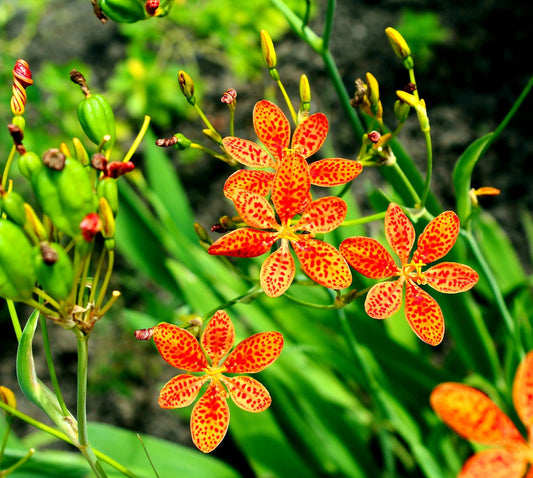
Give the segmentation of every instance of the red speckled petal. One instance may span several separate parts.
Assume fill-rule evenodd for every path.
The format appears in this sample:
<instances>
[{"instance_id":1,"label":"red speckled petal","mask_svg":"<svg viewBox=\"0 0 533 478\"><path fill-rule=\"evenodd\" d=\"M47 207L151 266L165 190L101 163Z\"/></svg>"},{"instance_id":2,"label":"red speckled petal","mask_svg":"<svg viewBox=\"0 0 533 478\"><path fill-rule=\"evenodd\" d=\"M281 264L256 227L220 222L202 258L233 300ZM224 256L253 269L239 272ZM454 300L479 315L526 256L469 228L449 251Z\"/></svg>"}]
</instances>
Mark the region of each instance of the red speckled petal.
<instances>
[{"instance_id":1,"label":"red speckled petal","mask_svg":"<svg viewBox=\"0 0 533 478\"><path fill-rule=\"evenodd\" d=\"M388 207L385 218L385 233L388 242L400 259L402 264L406 264L415 240L415 232L414 228L406 215L397 204L391 203Z\"/></svg>"},{"instance_id":2,"label":"red speckled petal","mask_svg":"<svg viewBox=\"0 0 533 478\"><path fill-rule=\"evenodd\" d=\"M522 478L526 469L527 461L523 454L501 448L485 450L477 453L467 460L457 478Z\"/></svg>"},{"instance_id":3,"label":"red speckled petal","mask_svg":"<svg viewBox=\"0 0 533 478\"><path fill-rule=\"evenodd\" d=\"M420 288L408 280L406 284L405 309L405 314L408 322L415 333L420 339L429 344L435 346L441 343L444 335L444 321L441 309L437 302L428 294Z\"/></svg>"},{"instance_id":4,"label":"red speckled petal","mask_svg":"<svg viewBox=\"0 0 533 478\"><path fill-rule=\"evenodd\" d=\"M312 184L319 186L334 186L344 184L354 179L362 172L363 168L362 164L358 161L339 158L328 158L313 162L309 166Z\"/></svg>"},{"instance_id":5,"label":"red speckled petal","mask_svg":"<svg viewBox=\"0 0 533 478\"><path fill-rule=\"evenodd\" d=\"M192 439L197 448L204 453L208 453L215 449L220 443L226 434L229 425L230 417L230 413L226 398L226 393L220 383L212 382L202 397L195 405L192 412L190 425L191 429Z\"/></svg>"},{"instance_id":6,"label":"red speckled petal","mask_svg":"<svg viewBox=\"0 0 533 478\"><path fill-rule=\"evenodd\" d=\"M337 228L345 219L347 211L347 206L344 200L338 197L330 196L312 202L302 215L301 219L298 224L297 230L304 230L315 233L327 233Z\"/></svg>"},{"instance_id":7,"label":"red speckled petal","mask_svg":"<svg viewBox=\"0 0 533 478\"><path fill-rule=\"evenodd\" d=\"M254 142L248 140L235 137L227 137L222 140L222 143L227 153L240 163L250 167L259 168L267 167L276 168L276 162L264 149Z\"/></svg>"},{"instance_id":8,"label":"red speckled petal","mask_svg":"<svg viewBox=\"0 0 533 478\"><path fill-rule=\"evenodd\" d=\"M171 379L161 390L158 402L160 407L166 409L182 408L191 404L196 398L203 384L211 378L207 375L201 376L195 376L186 374L182 374Z\"/></svg>"},{"instance_id":9,"label":"red speckled petal","mask_svg":"<svg viewBox=\"0 0 533 478\"><path fill-rule=\"evenodd\" d=\"M353 237L344 240L339 246L339 250L349 264L359 273L367 277L375 279L382 279L400 275L400 271L390 253L379 242L374 239L365 237Z\"/></svg>"},{"instance_id":10,"label":"red speckled petal","mask_svg":"<svg viewBox=\"0 0 533 478\"><path fill-rule=\"evenodd\" d=\"M317 152L325 141L329 129L327 117L321 113L315 113L304 120L299 124L295 131L292 139L291 148L293 149L306 158L309 157Z\"/></svg>"},{"instance_id":11,"label":"red speckled petal","mask_svg":"<svg viewBox=\"0 0 533 478\"><path fill-rule=\"evenodd\" d=\"M417 247L412 260L416 262L421 261L426 264L437 260L445 256L454 245L459 233L460 223L458 216L452 211L446 211L435 218L428 224L418 239Z\"/></svg>"},{"instance_id":12,"label":"red speckled petal","mask_svg":"<svg viewBox=\"0 0 533 478\"><path fill-rule=\"evenodd\" d=\"M516 410L521 420L528 429L533 426L533 352L529 352L519 366L514 379L513 388L513 401Z\"/></svg>"},{"instance_id":13,"label":"red speckled petal","mask_svg":"<svg viewBox=\"0 0 533 478\"><path fill-rule=\"evenodd\" d=\"M444 262L433 266L424 272L424 275L427 280L427 284L439 292L448 293L456 293L468 291L477 283L479 276L477 272L468 266L461 264L450 262Z\"/></svg>"},{"instance_id":14,"label":"red speckled petal","mask_svg":"<svg viewBox=\"0 0 533 478\"><path fill-rule=\"evenodd\" d=\"M253 118L254 128L258 137L261 142L265 146L278 162L281 160L283 150L288 148L290 140L290 124L286 117L280 108L268 101L263 100L256 103L253 114Z\"/></svg>"},{"instance_id":15,"label":"red speckled petal","mask_svg":"<svg viewBox=\"0 0 533 478\"><path fill-rule=\"evenodd\" d=\"M275 229L279 229L275 214L270 204L265 197L246 190L240 189L235 192L232 199L239 214L243 221L251 227L261 229L267 229L271 228Z\"/></svg>"},{"instance_id":16,"label":"red speckled petal","mask_svg":"<svg viewBox=\"0 0 533 478\"><path fill-rule=\"evenodd\" d=\"M374 285L369 291L365 300L365 310L370 317L377 319L384 319L390 317L400 309L402 302L402 296L404 280L405 279L401 278L399 280L393 281L382 282Z\"/></svg>"},{"instance_id":17,"label":"red speckled petal","mask_svg":"<svg viewBox=\"0 0 533 478\"><path fill-rule=\"evenodd\" d=\"M520 446L526 443L524 439L508 416L484 393L472 387L458 383L448 382L439 385L431 392L430 403L433 409L443 422L464 438L486 445L501 446Z\"/></svg>"},{"instance_id":18,"label":"red speckled petal","mask_svg":"<svg viewBox=\"0 0 533 478\"><path fill-rule=\"evenodd\" d=\"M214 255L223 255L237 257L257 257L269 251L276 239L276 233L260 230L245 228L237 229L221 237L208 248L208 253Z\"/></svg>"},{"instance_id":19,"label":"red speckled petal","mask_svg":"<svg viewBox=\"0 0 533 478\"><path fill-rule=\"evenodd\" d=\"M303 208L308 202L310 187L310 180L308 164L303 156L291 151L285 152L274 178L271 198L273 202L281 224L285 224L297 214L301 212Z\"/></svg>"},{"instance_id":20,"label":"red speckled petal","mask_svg":"<svg viewBox=\"0 0 533 478\"><path fill-rule=\"evenodd\" d=\"M231 377L222 376L221 379L226 386L231 397L234 403L241 408L249 412L257 413L266 410L271 405L271 398L267 389L259 382L253 378L245 376L239 377Z\"/></svg>"},{"instance_id":21,"label":"red speckled petal","mask_svg":"<svg viewBox=\"0 0 533 478\"><path fill-rule=\"evenodd\" d=\"M279 356L282 350L284 342L282 334L278 332L262 332L251 336L239 343L236 348L232 351L223 364L225 366L228 373L254 373L262 371L273 363Z\"/></svg>"},{"instance_id":22,"label":"red speckled petal","mask_svg":"<svg viewBox=\"0 0 533 478\"><path fill-rule=\"evenodd\" d=\"M343 289L349 287L352 281L351 272L345 260L338 250L333 246L325 242L313 239L308 239L303 235L301 240L292 242L293 247L300 262L303 270L311 279L319 284L332 289Z\"/></svg>"},{"instance_id":23,"label":"red speckled petal","mask_svg":"<svg viewBox=\"0 0 533 478\"><path fill-rule=\"evenodd\" d=\"M274 252L263 262L260 273L260 283L267 296L272 297L277 297L283 294L289 287L294 279L295 271L295 264L285 240L285 244L280 248Z\"/></svg>"},{"instance_id":24,"label":"red speckled petal","mask_svg":"<svg viewBox=\"0 0 533 478\"><path fill-rule=\"evenodd\" d=\"M206 327L201 337L200 343L203 349L212 362L212 367L218 367L220 360L229 352L233 345L235 340L235 333L233 325L227 313L222 310L218 310L213 316Z\"/></svg>"},{"instance_id":25,"label":"red speckled petal","mask_svg":"<svg viewBox=\"0 0 533 478\"><path fill-rule=\"evenodd\" d=\"M274 177L274 173L256 170L248 170L242 169L229 176L225 183L223 191L226 197L231 200L236 190L243 189L264 196L268 195L271 189Z\"/></svg>"},{"instance_id":26,"label":"red speckled petal","mask_svg":"<svg viewBox=\"0 0 533 478\"><path fill-rule=\"evenodd\" d=\"M171 324L166 323L162 323L154 328L153 337L159 352L164 360L174 367L191 372L197 372L202 371L209 365L197 339L188 331Z\"/></svg>"}]
</instances>

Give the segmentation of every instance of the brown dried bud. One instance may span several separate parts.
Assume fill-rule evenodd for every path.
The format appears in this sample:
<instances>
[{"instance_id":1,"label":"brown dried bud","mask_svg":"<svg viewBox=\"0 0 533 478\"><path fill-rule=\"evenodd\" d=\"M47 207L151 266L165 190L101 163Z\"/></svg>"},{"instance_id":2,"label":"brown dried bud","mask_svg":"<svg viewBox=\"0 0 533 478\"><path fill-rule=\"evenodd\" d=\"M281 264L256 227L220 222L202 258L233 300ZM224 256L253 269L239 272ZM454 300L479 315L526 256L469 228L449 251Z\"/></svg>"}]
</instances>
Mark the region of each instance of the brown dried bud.
<instances>
[{"instance_id":1,"label":"brown dried bud","mask_svg":"<svg viewBox=\"0 0 533 478\"><path fill-rule=\"evenodd\" d=\"M73 69L69 72L71 81L78 85L79 85L82 90L82 91L86 97L90 96L90 91L85 78L84 75L75 69Z\"/></svg>"},{"instance_id":2,"label":"brown dried bud","mask_svg":"<svg viewBox=\"0 0 533 478\"><path fill-rule=\"evenodd\" d=\"M404 87L404 91L408 92L409 93L413 93L417 88L415 84L411 82L410 82Z\"/></svg>"},{"instance_id":3,"label":"brown dried bud","mask_svg":"<svg viewBox=\"0 0 533 478\"><path fill-rule=\"evenodd\" d=\"M56 263L58 259L58 255L56 251L56 250L51 247L48 242L44 241L39 244L41 253L44 263L48 265L52 265Z\"/></svg>"},{"instance_id":4,"label":"brown dried bud","mask_svg":"<svg viewBox=\"0 0 533 478\"><path fill-rule=\"evenodd\" d=\"M228 232L228 229L224 226L221 224L218 223L211 226L211 231L214 232L219 233L223 233Z\"/></svg>"},{"instance_id":5,"label":"brown dried bud","mask_svg":"<svg viewBox=\"0 0 533 478\"><path fill-rule=\"evenodd\" d=\"M174 145L178 142L178 138L177 136L173 136L170 138L160 138L155 141L156 146L163 147L168 147Z\"/></svg>"},{"instance_id":6,"label":"brown dried bud","mask_svg":"<svg viewBox=\"0 0 533 478\"><path fill-rule=\"evenodd\" d=\"M91 166L95 169L101 171L105 171L108 161L104 154L100 153L96 153L91 156Z\"/></svg>"},{"instance_id":7,"label":"brown dried bud","mask_svg":"<svg viewBox=\"0 0 533 478\"><path fill-rule=\"evenodd\" d=\"M66 157L58 148L52 148L45 152L42 159L44 164L51 169L58 171L62 171L65 166Z\"/></svg>"},{"instance_id":8,"label":"brown dried bud","mask_svg":"<svg viewBox=\"0 0 533 478\"><path fill-rule=\"evenodd\" d=\"M134 163L130 161L125 162L119 161L108 162L106 167L105 174L106 177L115 178L115 179L127 173L132 171L135 167Z\"/></svg>"},{"instance_id":9,"label":"brown dried bud","mask_svg":"<svg viewBox=\"0 0 533 478\"><path fill-rule=\"evenodd\" d=\"M365 84L360 78L355 81L355 90L354 95L350 102L352 107L356 108L358 106L363 103L367 90L366 84Z\"/></svg>"},{"instance_id":10,"label":"brown dried bud","mask_svg":"<svg viewBox=\"0 0 533 478\"><path fill-rule=\"evenodd\" d=\"M141 340L147 340L151 339L154 333L154 328L152 327L153 328L144 329L140 329L136 330L134 334L136 339Z\"/></svg>"}]
</instances>

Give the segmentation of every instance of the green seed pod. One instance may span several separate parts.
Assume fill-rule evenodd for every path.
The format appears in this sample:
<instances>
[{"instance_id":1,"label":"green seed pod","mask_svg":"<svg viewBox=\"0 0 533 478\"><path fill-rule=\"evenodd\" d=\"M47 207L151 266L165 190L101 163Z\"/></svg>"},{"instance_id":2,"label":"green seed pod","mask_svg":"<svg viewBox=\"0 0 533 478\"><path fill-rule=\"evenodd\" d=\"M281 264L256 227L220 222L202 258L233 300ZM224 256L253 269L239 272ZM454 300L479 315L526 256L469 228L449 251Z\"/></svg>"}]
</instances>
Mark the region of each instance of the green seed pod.
<instances>
[{"instance_id":1,"label":"green seed pod","mask_svg":"<svg viewBox=\"0 0 533 478\"><path fill-rule=\"evenodd\" d=\"M137 0L99 0L99 5L103 13L110 19L118 23L133 23L149 17L144 8L144 3Z\"/></svg>"},{"instance_id":2,"label":"green seed pod","mask_svg":"<svg viewBox=\"0 0 533 478\"><path fill-rule=\"evenodd\" d=\"M94 212L93 190L88 173L78 160L71 158L66 158L64 168L58 171L47 167L42 168L32 176L32 186L37 199L43 211L52 221L59 230L74 238L81 238L80 224L87 214Z\"/></svg>"},{"instance_id":3,"label":"green seed pod","mask_svg":"<svg viewBox=\"0 0 533 478\"><path fill-rule=\"evenodd\" d=\"M32 290L36 281L36 276L35 269L32 258L32 247L29 241L20 227L8 220L4 219L0 219L0 296L9 299L17 301L23 301L31 299L32 295Z\"/></svg>"},{"instance_id":4,"label":"green seed pod","mask_svg":"<svg viewBox=\"0 0 533 478\"><path fill-rule=\"evenodd\" d=\"M66 300L69 296L73 286L74 280L74 269L70 258L60 244L43 242L39 246L35 246L33 252L33 257L37 279L42 289L56 299L61 300Z\"/></svg>"},{"instance_id":5,"label":"green seed pod","mask_svg":"<svg viewBox=\"0 0 533 478\"><path fill-rule=\"evenodd\" d=\"M19 170L23 176L30 180L32 175L34 171L42 167L42 161L40 157L36 153L32 152L27 152L18 158L18 164Z\"/></svg>"},{"instance_id":6,"label":"green seed pod","mask_svg":"<svg viewBox=\"0 0 533 478\"><path fill-rule=\"evenodd\" d=\"M26 214L24 206L24 199L17 192L12 191L6 193L2 195L1 202L1 209L7 216L11 221L24 228L26 221Z\"/></svg>"},{"instance_id":7,"label":"green seed pod","mask_svg":"<svg viewBox=\"0 0 533 478\"><path fill-rule=\"evenodd\" d=\"M77 113L79 121L85 133L94 144L100 145L105 135L110 135L110 140L103 145L104 150L110 149L114 144L116 135L115 120L114 114L110 104L102 95L97 94L95 95L90 95L81 101L78 105Z\"/></svg>"},{"instance_id":8,"label":"green seed pod","mask_svg":"<svg viewBox=\"0 0 533 478\"><path fill-rule=\"evenodd\" d=\"M97 188L97 194L99 198L105 198L109 205L114 216L116 216L118 211L118 189L116 179L107 177L105 177L99 181Z\"/></svg>"}]
</instances>

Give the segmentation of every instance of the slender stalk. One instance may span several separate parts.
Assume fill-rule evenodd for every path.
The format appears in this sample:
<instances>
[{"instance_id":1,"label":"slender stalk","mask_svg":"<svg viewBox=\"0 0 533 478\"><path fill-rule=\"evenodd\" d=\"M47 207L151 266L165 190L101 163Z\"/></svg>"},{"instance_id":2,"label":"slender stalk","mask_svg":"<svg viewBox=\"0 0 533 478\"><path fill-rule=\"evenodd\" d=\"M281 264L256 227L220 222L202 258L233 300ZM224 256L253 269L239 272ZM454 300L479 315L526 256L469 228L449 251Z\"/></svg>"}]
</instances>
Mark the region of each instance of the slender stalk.
<instances>
[{"instance_id":1,"label":"slender stalk","mask_svg":"<svg viewBox=\"0 0 533 478\"><path fill-rule=\"evenodd\" d=\"M2 441L0 445L0 462L1 464L4 454L4 453L7 443L11 430L13 421L13 417L8 415L6 419L7 425L4 431L4 435Z\"/></svg>"},{"instance_id":2,"label":"slender stalk","mask_svg":"<svg viewBox=\"0 0 533 478\"><path fill-rule=\"evenodd\" d=\"M61 308L60 304L52 297L47 293L41 289L37 287L33 287L33 293L37 295L43 300L51 305L58 310L62 309Z\"/></svg>"},{"instance_id":3,"label":"slender stalk","mask_svg":"<svg viewBox=\"0 0 533 478\"><path fill-rule=\"evenodd\" d=\"M194 107L202 120L207 127L212 131L218 134L218 133L206 116L203 112L199 105L195 102Z\"/></svg>"},{"instance_id":4,"label":"slender stalk","mask_svg":"<svg viewBox=\"0 0 533 478\"><path fill-rule=\"evenodd\" d=\"M20 342L20 341L22 334L22 330L16 309L14 305L14 302L10 299L6 299L6 301L8 308L9 314L11 318L14 331L18 342Z\"/></svg>"},{"instance_id":5,"label":"slender stalk","mask_svg":"<svg viewBox=\"0 0 533 478\"><path fill-rule=\"evenodd\" d=\"M226 302L222 304L211 310L202 316L202 320L206 320L214 315L218 310L227 308L238 303L250 303L258 297L264 292L259 285L255 285L245 293Z\"/></svg>"},{"instance_id":6,"label":"slender stalk","mask_svg":"<svg viewBox=\"0 0 533 478\"><path fill-rule=\"evenodd\" d=\"M113 269L114 263L114 251L109 249L108 254L108 264L106 273L95 305L95 309L99 309L103 302L111 277Z\"/></svg>"},{"instance_id":7,"label":"slender stalk","mask_svg":"<svg viewBox=\"0 0 533 478\"><path fill-rule=\"evenodd\" d=\"M23 465L32 457L35 452L35 449L31 448L32 449L28 450L27 454L9 468L5 469L0 472L0 476L7 476L12 473Z\"/></svg>"},{"instance_id":8,"label":"slender stalk","mask_svg":"<svg viewBox=\"0 0 533 478\"><path fill-rule=\"evenodd\" d=\"M38 310L47 317L54 319L59 318L59 316L56 311L53 310L47 307L33 299L28 300L23 302Z\"/></svg>"},{"instance_id":9,"label":"slender stalk","mask_svg":"<svg viewBox=\"0 0 533 478\"><path fill-rule=\"evenodd\" d=\"M88 301L89 304L93 303L96 295L96 291L98 284L105 257L106 250L104 247L101 252L93 278L91 290Z\"/></svg>"},{"instance_id":10,"label":"slender stalk","mask_svg":"<svg viewBox=\"0 0 533 478\"><path fill-rule=\"evenodd\" d=\"M63 433L43 423L42 423L10 406L0 401L0 408L38 429L54 437L72 445L73 445L72 441ZM136 478L135 474L111 458L99 451L93 449L94 453L98 459L108 464L126 476L132 478Z\"/></svg>"},{"instance_id":11,"label":"slender stalk","mask_svg":"<svg viewBox=\"0 0 533 478\"><path fill-rule=\"evenodd\" d=\"M384 219L385 215L386 215L386 211L378 213L375 214L360 218L357 219L347 220L342 223L341 222L341 227L346 227L350 226L363 224L371 222L378 220Z\"/></svg>"},{"instance_id":12,"label":"slender stalk","mask_svg":"<svg viewBox=\"0 0 533 478\"><path fill-rule=\"evenodd\" d=\"M151 119L150 116L145 115L143 123L139 132L136 138L132 144L130 148L124 157L123 162L129 161L137 149L141 142L148 128Z\"/></svg>"},{"instance_id":13,"label":"slender stalk","mask_svg":"<svg viewBox=\"0 0 533 478\"><path fill-rule=\"evenodd\" d=\"M63 416L68 416L69 412L65 403L61 392L54 365L50 345L49 337L46 319L44 316L39 316L40 321L42 333L42 337L47 364L50 377L56 397L60 406Z\"/></svg>"},{"instance_id":14,"label":"slender stalk","mask_svg":"<svg viewBox=\"0 0 533 478\"><path fill-rule=\"evenodd\" d=\"M334 15L336 7L336 0L328 0L324 30L322 36L323 46L322 44L323 51L327 51L329 48L329 44L331 36Z\"/></svg>"},{"instance_id":15,"label":"slender stalk","mask_svg":"<svg viewBox=\"0 0 533 478\"><path fill-rule=\"evenodd\" d=\"M284 86L281 81L282 80L277 80L277 84L282 94L289 109L292 119L296 126L298 123L298 117L290 99Z\"/></svg>"},{"instance_id":16,"label":"slender stalk","mask_svg":"<svg viewBox=\"0 0 533 478\"><path fill-rule=\"evenodd\" d=\"M17 146L13 145L10 151L10 153L6 162L2 176L2 180L1 184L4 191L7 184L7 182L10 168L16 152L16 147Z\"/></svg>"},{"instance_id":17,"label":"slender stalk","mask_svg":"<svg viewBox=\"0 0 533 478\"><path fill-rule=\"evenodd\" d=\"M420 207L422 210L425 206L430 190L431 181L433 165L433 157L431 140L431 136L429 131L424 132L426 143L427 160L426 171L426 176L423 191L420 202Z\"/></svg>"}]
</instances>

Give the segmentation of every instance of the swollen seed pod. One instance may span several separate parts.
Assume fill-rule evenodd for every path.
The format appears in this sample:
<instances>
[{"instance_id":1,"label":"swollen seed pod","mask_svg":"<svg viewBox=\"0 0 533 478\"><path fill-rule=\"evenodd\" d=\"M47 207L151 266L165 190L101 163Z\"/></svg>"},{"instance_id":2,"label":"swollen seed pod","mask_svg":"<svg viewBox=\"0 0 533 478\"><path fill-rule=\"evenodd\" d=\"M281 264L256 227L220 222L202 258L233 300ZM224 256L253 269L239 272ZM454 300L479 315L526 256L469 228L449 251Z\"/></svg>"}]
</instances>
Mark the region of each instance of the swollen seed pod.
<instances>
[{"instance_id":1,"label":"swollen seed pod","mask_svg":"<svg viewBox=\"0 0 533 478\"><path fill-rule=\"evenodd\" d=\"M66 300L69 296L73 286L74 280L74 269L70 258L60 244L54 243L42 242L39 246L35 246L33 252L33 257L37 279L42 289L56 299L61 300Z\"/></svg>"},{"instance_id":2,"label":"swollen seed pod","mask_svg":"<svg viewBox=\"0 0 533 478\"><path fill-rule=\"evenodd\" d=\"M114 144L116 135L115 119L113 111L108 101L101 95L97 94L84 98L78 105L77 113L80 124L87 137L96 145L100 145L104 137L110 135L110 140L104 143L103 149L107 150L112 148Z\"/></svg>"},{"instance_id":3,"label":"swollen seed pod","mask_svg":"<svg viewBox=\"0 0 533 478\"><path fill-rule=\"evenodd\" d=\"M116 216L118 211L118 190L117 183L116 179L112 178L105 177L99 181L97 188L97 194L99 198L105 198L114 216Z\"/></svg>"},{"instance_id":4,"label":"swollen seed pod","mask_svg":"<svg viewBox=\"0 0 533 478\"><path fill-rule=\"evenodd\" d=\"M30 180L34 172L42 167L42 161L40 157L36 153L32 152L27 152L18 158L18 166L21 173L26 179Z\"/></svg>"},{"instance_id":5,"label":"swollen seed pod","mask_svg":"<svg viewBox=\"0 0 533 478\"><path fill-rule=\"evenodd\" d=\"M32 247L29 241L20 227L8 220L4 219L0 219L0 296L9 299L16 301L23 301L31 299L32 295L32 291L36 281L36 276L35 269L32 258Z\"/></svg>"},{"instance_id":6,"label":"swollen seed pod","mask_svg":"<svg viewBox=\"0 0 533 478\"><path fill-rule=\"evenodd\" d=\"M142 3L138 0L99 0L99 6L103 13L110 19L118 23L132 23L143 20L149 16L144 7L144 3Z\"/></svg>"},{"instance_id":7,"label":"swollen seed pod","mask_svg":"<svg viewBox=\"0 0 533 478\"><path fill-rule=\"evenodd\" d=\"M26 214L24 206L24 199L19 194L14 191L10 191L2 195L1 200L1 209L11 221L20 226L24 227L26 220Z\"/></svg>"}]
</instances>

